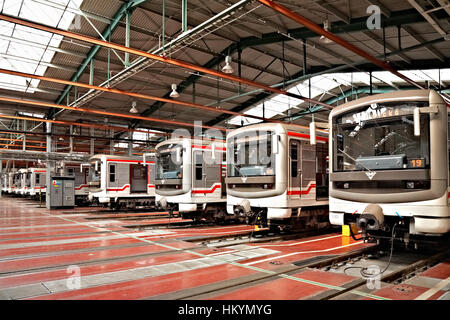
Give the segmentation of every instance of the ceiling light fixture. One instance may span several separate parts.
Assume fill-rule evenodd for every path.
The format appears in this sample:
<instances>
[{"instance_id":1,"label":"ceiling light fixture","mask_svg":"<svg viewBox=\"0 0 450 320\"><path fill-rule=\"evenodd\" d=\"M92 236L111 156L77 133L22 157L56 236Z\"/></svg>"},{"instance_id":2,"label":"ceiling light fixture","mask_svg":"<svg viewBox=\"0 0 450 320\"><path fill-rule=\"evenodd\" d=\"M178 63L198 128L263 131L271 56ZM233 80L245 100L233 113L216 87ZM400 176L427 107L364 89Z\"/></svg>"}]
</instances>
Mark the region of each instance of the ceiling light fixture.
<instances>
[{"instance_id":1,"label":"ceiling light fixture","mask_svg":"<svg viewBox=\"0 0 450 320\"><path fill-rule=\"evenodd\" d=\"M133 101L132 104L132 106L130 110L129 111L130 113L137 114L139 112L137 108L136 107L136 103L137 105L136 101Z\"/></svg>"},{"instance_id":2,"label":"ceiling light fixture","mask_svg":"<svg viewBox=\"0 0 450 320\"><path fill-rule=\"evenodd\" d=\"M226 56L225 59L225 63L226 63L224 67L222 68L222 72L228 74L230 74L234 72L234 71L230 64L232 60L231 56Z\"/></svg>"},{"instance_id":3,"label":"ceiling light fixture","mask_svg":"<svg viewBox=\"0 0 450 320\"><path fill-rule=\"evenodd\" d=\"M328 44L333 42L333 41L322 35L320 38L320 41L323 43ZM328 32L329 32L330 27L330 23L329 23L328 19L324 21L324 30Z\"/></svg>"},{"instance_id":4,"label":"ceiling light fixture","mask_svg":"<svg viewBox=\"0 0 450 320\"><path fill-rule=\"evenodd\" d=\"M172 84L171 87L172 88L172 92L170 93L170 97L173 98L178 98L180 96L178 92L176 91L177 87L177 85L176 84Z\"/></svg>"}]
</instances>

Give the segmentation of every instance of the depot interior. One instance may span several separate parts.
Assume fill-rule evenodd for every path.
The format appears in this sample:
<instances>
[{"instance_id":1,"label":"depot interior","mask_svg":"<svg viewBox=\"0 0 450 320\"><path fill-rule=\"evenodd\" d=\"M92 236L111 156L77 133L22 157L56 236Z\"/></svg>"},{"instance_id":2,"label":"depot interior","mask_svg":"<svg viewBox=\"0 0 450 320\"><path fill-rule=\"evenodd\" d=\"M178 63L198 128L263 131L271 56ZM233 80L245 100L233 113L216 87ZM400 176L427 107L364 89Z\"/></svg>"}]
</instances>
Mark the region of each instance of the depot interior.
<instances>
[{"instance_id":1,"label":"depot interior","mask_svg":"<svg viewBox=\"0 0 450 320\"><path fill-rule=\"evenodd\" d=\"M446 0L295 0L108 0L0 0L0 299L180 299L285 300L312 299L379 300L450 299L450 262L446 245L450 228L448 205L448 145L447 119L441 127L437 122L450 105L450 2ZM263 141L268 160L245 166L234 164L252 141ZM357 106L358 114L342 113L342 106ZM254 127L261 131L249 137L245 133ZM431 241L433 251L421 251ZM190 138L170 140L181 133ZM383 255L374 248L384 243ZM352 196L338 198L346 192Z\"/></svg>"}]
</instances>

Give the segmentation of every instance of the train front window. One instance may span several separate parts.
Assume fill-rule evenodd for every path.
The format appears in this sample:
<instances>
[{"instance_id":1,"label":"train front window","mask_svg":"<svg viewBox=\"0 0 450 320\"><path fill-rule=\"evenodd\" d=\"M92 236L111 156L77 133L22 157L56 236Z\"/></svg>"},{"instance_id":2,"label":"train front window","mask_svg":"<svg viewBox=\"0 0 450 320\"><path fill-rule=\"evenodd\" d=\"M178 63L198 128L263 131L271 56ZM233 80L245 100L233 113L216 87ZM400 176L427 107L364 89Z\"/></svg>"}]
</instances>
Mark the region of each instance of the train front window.
<instances>
[{"instance_id":1,"label":"train front window","mask_svg":"<svg viewBox=\"0 0 450 320\"><path fill-rule=\"evenodd\" d=\"M168 144L170 145L165 145L156 151L156 180L173 179L182 179L183 164L182 166L183 153L182 145L176 144Z\"/></svg>"},{"instance_id":2,"label":"train front window","mask_svg":"<svg viewBox=\"0 0 450 320\"><path fill-rule=\"evenodd\" d=\"M248 132L244 132L229 139L227 149L229 162L228 169L228 177L234 177L261 176L271 176L275 175L275 155L272 151L272 141L275 136L272 131L252 131Z\"/></svg>"},{"instance_id":3,"label":"train front window","mask_svg":"<svg viewBox=\"0 0 450 320\"><path fill-rule=\"evenodd\" d=\"M95 182L100 182L100 175L101 177L100 168L100 162L96 167L95 161L93 164L92 162L89 171L89 181L92 182L97 183Z\"/></svg>"},{"instance_id":4,"label":"train front window","mask_svg":"<svg viewBox=\"0 0 450 320\"><path fill-rule=\"evenodd\" d=\"M391 103L375 104L360 111L346 114L337 118L333 126L334 171L363 171L384 170L417 169L429 168L430 161L429 148L429 114L421 114L421 136L414 136L414 129L413 111L415 107L423 107L424 103L406 103L399 105Z\"/></svg>"}]
</instances>

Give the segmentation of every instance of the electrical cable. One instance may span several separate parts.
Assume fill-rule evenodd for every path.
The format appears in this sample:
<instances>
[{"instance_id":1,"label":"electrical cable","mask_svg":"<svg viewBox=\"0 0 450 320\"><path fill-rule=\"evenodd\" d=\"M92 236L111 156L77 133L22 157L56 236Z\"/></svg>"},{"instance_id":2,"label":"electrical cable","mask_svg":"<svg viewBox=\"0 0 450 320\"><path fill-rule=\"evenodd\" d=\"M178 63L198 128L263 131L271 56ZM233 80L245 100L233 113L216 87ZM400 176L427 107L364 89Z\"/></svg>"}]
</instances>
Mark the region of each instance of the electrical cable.
<instances>
[{"instance_id":1,"label":"electrical cable","mask_svg":"<svg viewBox=\"0 0 450 320\"><path fill-rule=\"evenodd\" d=\"M254 231L255 227L258 217L260 217L262 212L264 211L262 210L260 210L256 216L252 226L252 231L249 237L249 242L251 242L251 239L253 236Z\"/></svg>"},{"instance_id":2,"label":"electrical cable","mask_svg":"<svg viewBox=\"0 0 450 320\"><path fill-rule=\"evenodd\" d=\"M358 268L359 269L361 274L365 279L378 277L379 276L385 272L389 267L391 263L393 253L394 241L394 234L395 228L397 225L397 223L395 223L392 229L391 242L390 254L387 266L381 271L376 274L369 273L367 272L368 268L369 267L363 267L355 266L347 267L343 270L346 275L346 270Z\"/></svg>"},{"instance_id":3,"label":"electrical cable","mask_svg":"<svg viewBox=\"0 0 450 320\"><path fill-rule=\"evenodd\" d=\"M348 224L350 231L351 237L356 241L364 240L363 239L362 235L359 239L356 238L353 232L352 228L350 224Z\"/></svg>"}]
</instances>

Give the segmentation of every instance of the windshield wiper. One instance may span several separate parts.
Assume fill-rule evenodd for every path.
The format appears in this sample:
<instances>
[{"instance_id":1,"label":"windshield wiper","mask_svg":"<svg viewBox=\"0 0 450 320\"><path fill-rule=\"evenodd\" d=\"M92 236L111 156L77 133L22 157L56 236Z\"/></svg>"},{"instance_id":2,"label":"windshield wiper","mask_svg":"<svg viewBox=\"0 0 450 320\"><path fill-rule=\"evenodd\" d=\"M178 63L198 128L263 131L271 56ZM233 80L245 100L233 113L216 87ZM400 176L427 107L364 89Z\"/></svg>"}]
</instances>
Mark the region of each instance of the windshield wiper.
<instances>
[{"instance_id":1,"label":"windshield wiper","mask_svg":"<svg viewBox=\"0 0 450 320\"><path fill-rule=\"evenodd\" d=\"M353 160L356 164L357 160L348 154L344 151L340 149L337 149L352 160ZM372 172L373 172L373 171L363 165L364 164L358 163L360 165L366 169L367 171Z\"/></svg>"}]
</instances>

